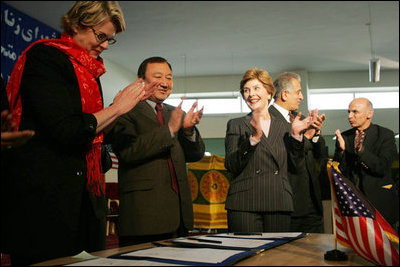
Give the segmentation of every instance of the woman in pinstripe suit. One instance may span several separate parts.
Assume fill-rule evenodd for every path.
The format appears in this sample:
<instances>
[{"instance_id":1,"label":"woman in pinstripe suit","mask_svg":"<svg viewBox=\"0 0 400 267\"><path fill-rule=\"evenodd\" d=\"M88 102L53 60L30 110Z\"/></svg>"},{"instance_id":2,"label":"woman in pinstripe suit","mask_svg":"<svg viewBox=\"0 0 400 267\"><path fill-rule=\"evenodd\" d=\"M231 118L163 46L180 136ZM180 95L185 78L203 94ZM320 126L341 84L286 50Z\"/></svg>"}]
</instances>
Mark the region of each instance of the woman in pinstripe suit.
<instances>
[{"instance_id":1,"label":"woman in pinstripe suit","mask_svg":"<svg viewBox=\"0 0 400 267\"><path fill-rule=\"evenodd\" d=\"M248 70L243 77L240 86L242 96L252 112L243 117L232 119L227 123L225 146L226 157L225 166L232 174L232 178L225 206L228 212L228 232L288 232L290 224L290 214L293 210L292 192L287 175L288 168L294 168L300 164L304 164L303 147L301 132L309 127L312 120L311 115L304 120L300 120L301 114L296 117L291 126L276 119L268 113L268 105L275 92L272 80L267 71L260 69L254 68Z\"/></svg>"}]
</instances>

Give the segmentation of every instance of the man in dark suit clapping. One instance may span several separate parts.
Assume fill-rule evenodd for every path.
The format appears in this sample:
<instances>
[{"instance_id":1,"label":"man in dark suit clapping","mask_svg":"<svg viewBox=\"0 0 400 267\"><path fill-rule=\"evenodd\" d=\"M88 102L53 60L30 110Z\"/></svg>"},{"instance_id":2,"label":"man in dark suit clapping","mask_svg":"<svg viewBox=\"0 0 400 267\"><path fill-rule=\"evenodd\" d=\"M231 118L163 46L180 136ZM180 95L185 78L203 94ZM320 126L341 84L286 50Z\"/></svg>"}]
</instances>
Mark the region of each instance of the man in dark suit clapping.
<instances>
[{"instance_id":1,"label":"man in dark suit clapping","mask_svg":"<svg viewBox=\"0 0 400 267\"><path fill-rule=\"evenodd\" d=\"M111 134L113 149L119 160L118 178L120 203L120 219L119 230L120 246L123 246L183 236L193 227L193 214L191 193L187 176L186 163L200 160L204 156L205 146L195 125L199 123L202 116L202 109L195 112L196 101L186 115L181 108L182 103L177 107L163 103L171 93L173 85L171 65L162 57L152 57L143 61L138 70L138 77L143 79L144 83L159 81L160 85L149 99L141 102L126 114L119 118Z\"/></svg>"},{"instance_id":2,"label":"man in dark suit clapping","mask_svg":"<svg viewBox=\"0 0 400 267\"><path fill-rule=\"evenodd\" d=\"M399 215L399 198L396 194L395 183L391 175L391 166L397 154L397 150L393 131L371 122L374 112L372 104L367 98L356 98L349 104L348 113L348 119L352 128L341 133L340 130L336 130L337 139L334 160L340 163L339 167L343 174L349 178L391 225L398 231Z\"/></svg>"},{"instance_id":3,"label":"man in dark suit clapping","mask_svg":"<svg viewBox=\"0 0 400 267\"><path fill-rule=\"evenodd\" d=\"M323 114L316 117L314 126L304 132L304 148L305 164L302 169L297 168L295 172L290 169L288 174L293 193L294 212L291 215L291 223L290 230L296 232L302 232L323 233L323 212L320 187L319 174L315 165L320 164L321 160L328 157L324 139L320 134L325 115ZM281 74L275 79L274 84L276 91L273 104L269 108L270 113L274 115L281 121L287 124L291 124L291 117L296 114L303 97L301 89L301 79L299 75L295 73L286 72Z\"/></svg>"}]
</instances>

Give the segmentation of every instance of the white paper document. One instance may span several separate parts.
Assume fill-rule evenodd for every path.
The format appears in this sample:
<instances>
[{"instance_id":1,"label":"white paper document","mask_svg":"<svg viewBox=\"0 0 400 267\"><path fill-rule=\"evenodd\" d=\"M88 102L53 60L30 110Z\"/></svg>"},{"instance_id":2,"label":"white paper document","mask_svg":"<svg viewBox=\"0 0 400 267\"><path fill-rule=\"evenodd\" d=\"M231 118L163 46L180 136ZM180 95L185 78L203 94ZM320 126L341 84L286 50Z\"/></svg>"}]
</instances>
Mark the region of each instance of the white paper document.
<instances>
[{"instance_id":1,"label":"white paper document","mask_svg":"<svg viewBox=\"0 0 400 267\"><path fill-rule=\"evenodd\" d=\"M145 260L125 259L100 258L95 258L97 259L88 260L81 262L65 265L66 266L186 266L184 265L174 264L170 263L166 263L154 261Z\"/></svg>"},{"instance_id":2,"label":"white paper document","mask_svg":"<svg viewBox=\"0 0 400 267\"><path fill-rule=\"evenodd\" d=\"M227 233L215 234L212 236L219 237L225 237L240 238L259 239L266 239L285 238L295 238L304 233L300 232L284 232L282 233L255 233L245 234Z\"/></svg>"},{"instance_id":3,"label":"white paper document","mask_svg":"<svg viewBox=\"0 0 400 267\"><path fill-rule=\"evenodd\" d=\"M235 248L250 249L255 249L261 247L265 245L273 242L273 240L264 240L252 239L230 238L220 237L212 236L214 237L204 236L196 236L189 239L184 237L180 238L176 238L171 242L182 244L192 244L200 246L225 247Z\"/></svg>"},{"instance_id":4,"label":"white paper document","mask_svg":"<svg viewBox=\"0 0 400 267\"><path fill-rule=\"evenodd\" d=\"M217 264L222 262L230 257L238 254L244 252L239 250L218 249L202 248L193 248L171 247L155 247L153 248L140 250L123 254L120 256L152 257L151 258L167 259L171 260L186 261L204 263L212 263Z\"/></svg>"}]
</instances>

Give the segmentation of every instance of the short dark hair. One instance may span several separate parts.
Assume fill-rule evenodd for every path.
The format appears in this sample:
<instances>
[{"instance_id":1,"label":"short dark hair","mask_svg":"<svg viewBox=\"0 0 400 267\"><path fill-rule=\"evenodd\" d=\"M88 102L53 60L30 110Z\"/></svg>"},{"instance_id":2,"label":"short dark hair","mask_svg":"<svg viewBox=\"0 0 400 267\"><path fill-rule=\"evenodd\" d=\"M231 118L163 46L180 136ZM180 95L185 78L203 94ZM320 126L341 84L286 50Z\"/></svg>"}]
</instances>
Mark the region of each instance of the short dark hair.
<instances>
[{"instance_id":1,"label":"short dark hair","mask_svg":"<svg viewBox=\"0 0 400 267\"><path fill-rule=\"evenodd\" d=\"M138 69L137 76L144 79L145 78L145 74L147 67L148 64L151 63L167 63L171 71L172 71L172 68L169 62L165 59L161 57L152 57L145 59L140 65Z\"/></svg>"}]
</instances>

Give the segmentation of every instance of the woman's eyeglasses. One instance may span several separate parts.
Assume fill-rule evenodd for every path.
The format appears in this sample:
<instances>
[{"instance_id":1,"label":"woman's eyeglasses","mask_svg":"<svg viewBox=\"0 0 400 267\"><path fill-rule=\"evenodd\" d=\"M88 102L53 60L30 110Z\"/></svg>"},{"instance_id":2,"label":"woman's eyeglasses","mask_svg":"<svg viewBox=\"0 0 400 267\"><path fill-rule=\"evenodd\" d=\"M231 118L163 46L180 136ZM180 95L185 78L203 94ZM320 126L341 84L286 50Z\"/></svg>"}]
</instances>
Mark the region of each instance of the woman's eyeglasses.
<instances>
[{"instance_id":1,"label":"woman's eyeglasses","mask_svg":"<svg viewBox=\"0 0 400 267\"><path fill-rule=\"evenodd\" d=\"M112 38L113 37L109 38L105 33L99 31L99 32L95 30L95 29L91 27L91 28L93 32L96 37L96 38L99 43L104 43L102 42L108 41L108 44L111 45L116 43L116 39Z\"/></svg>"}]
</instances>

